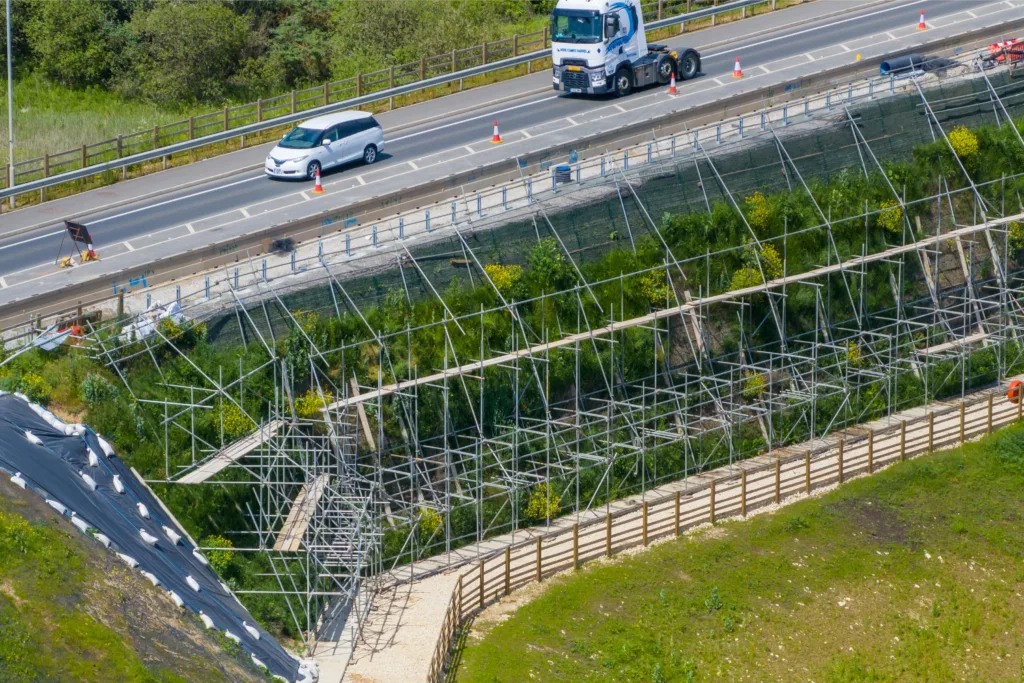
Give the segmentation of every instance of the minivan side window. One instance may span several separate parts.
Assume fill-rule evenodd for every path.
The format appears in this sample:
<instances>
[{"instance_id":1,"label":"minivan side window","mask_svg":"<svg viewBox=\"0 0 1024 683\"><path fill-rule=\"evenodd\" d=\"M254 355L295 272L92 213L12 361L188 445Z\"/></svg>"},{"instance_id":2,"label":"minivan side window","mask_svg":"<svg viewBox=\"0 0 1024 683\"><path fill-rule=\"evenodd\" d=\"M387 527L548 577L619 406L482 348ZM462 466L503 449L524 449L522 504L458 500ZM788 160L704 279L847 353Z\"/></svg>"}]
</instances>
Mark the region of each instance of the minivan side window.
<instances>
[{"instance_id":1,"label":"minivan side window","mask_svg":"<svg viewBox=\"0 0 1024 683\"><path fill-rule=\"evenodd\" d=\"M350 121L338 124L335 128L337 137L339 140L350 136L358 132L357 121Z\"/></svg>"},{"instance_id":2,"label":"minivan side window","mask_svg":"<svg viewBox=\"0 0 1024 683\"><path fill-rule=\"evenodd\" d=\"M372 117L371 116L368 120L371 124L370 128L382 128L382 127L376 119Z\"/></svg>"}]
</instances>

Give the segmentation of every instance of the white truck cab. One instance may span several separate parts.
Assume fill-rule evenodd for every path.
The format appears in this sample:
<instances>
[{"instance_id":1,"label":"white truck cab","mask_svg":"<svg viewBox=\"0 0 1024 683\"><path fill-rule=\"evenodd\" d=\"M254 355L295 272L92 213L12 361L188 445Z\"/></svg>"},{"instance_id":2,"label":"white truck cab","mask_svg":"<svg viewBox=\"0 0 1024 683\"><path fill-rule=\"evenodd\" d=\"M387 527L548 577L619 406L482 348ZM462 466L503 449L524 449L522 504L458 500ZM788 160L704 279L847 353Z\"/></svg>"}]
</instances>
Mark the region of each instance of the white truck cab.
<instances>
[{"instance_id":1,"label":"white truck cab","mask_svg":"<svg viewBox=\"0 0 1024 683\"><path fill-rule=\"evenodd\" d=\"M668 83L673 73L683 80L691 78L700 71L700 57L697 51L689 48L670 50L662 45L647 45L640 0L558 0L551 18L553 73L553 88L559 91L577 94L598 94L613 92L620 96L628 95L634 87Z\"/></svg>"}]
</instances>

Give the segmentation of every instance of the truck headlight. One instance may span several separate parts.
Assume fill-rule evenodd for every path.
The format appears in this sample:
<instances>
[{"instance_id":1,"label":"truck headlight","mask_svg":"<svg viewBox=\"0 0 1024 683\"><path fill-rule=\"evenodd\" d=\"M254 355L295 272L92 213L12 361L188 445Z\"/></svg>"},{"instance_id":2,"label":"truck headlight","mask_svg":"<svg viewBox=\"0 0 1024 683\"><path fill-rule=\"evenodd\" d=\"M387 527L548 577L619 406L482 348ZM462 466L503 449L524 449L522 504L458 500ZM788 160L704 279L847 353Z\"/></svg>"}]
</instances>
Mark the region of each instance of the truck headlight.
<instances>
[{"instance_id":1,"label":"truck headlight","mask_svg":"<svg viewBox=\"0 0 1024 683\"><path fill-rule=\"evenodd\" d=\"M553 70L553 82L555 83L559 83L559 74L557 70Z\"/></svg>"},{"instance_id":2,"label":"truck headlight","mask_svg":"<svg viewBox=\"0 0 1024 683\"><path fill-rule=\"evenodd\" d=\"M590 73L590 80L592 84L603 83L605 80L605 73L595 71Z\"/></svg>"}]
</instances>

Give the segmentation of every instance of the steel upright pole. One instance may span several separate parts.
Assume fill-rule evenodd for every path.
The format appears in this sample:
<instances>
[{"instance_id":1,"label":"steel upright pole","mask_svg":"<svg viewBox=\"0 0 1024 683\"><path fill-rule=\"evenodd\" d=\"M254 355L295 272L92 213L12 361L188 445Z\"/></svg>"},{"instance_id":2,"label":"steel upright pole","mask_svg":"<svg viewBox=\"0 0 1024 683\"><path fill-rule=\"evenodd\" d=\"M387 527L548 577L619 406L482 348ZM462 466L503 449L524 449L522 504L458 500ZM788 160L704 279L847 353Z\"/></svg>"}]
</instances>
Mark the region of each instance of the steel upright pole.
<instances>
[{"instance_id":1,"label":"steel upright pole","mask_svg":"<svg viewBox=\"0 0 1024 683\"><path fill-rule=\"evenodd\" d=\"M14 134L13 101L13 71L12 48L12 23L11 0L6 0L6 36L7 58L7 79L8 113L9 161L8 165L9 173L9 187L13 188L15 184ZM10 198L11 209L15 208L15 198L12 194Z\"/></svg>"}]
</instances>

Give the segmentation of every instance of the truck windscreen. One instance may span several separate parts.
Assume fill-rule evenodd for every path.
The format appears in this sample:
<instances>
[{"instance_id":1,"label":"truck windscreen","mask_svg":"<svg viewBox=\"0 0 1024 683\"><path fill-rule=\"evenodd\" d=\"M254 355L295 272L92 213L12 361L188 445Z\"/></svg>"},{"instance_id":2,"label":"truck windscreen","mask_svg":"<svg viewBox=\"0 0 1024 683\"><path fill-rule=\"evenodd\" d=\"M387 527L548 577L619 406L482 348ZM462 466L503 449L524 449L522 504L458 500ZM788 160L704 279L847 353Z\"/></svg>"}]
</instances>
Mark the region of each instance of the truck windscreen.
<instances>
[{"instance_id":1,"label":"truck windscreen","mask_svg":"<svg viewBox=\"0 0 1024 683\"><path fill-rule=\"evenodd\" d=\"M602 27L599 13L586 11L562 10L556 9L552 16L551 34L553 42L572 43L598 43L602 41Z\"/></svg>"}]
</instances>

